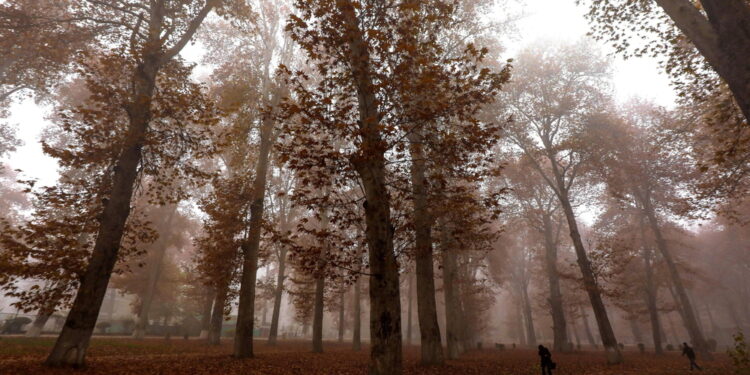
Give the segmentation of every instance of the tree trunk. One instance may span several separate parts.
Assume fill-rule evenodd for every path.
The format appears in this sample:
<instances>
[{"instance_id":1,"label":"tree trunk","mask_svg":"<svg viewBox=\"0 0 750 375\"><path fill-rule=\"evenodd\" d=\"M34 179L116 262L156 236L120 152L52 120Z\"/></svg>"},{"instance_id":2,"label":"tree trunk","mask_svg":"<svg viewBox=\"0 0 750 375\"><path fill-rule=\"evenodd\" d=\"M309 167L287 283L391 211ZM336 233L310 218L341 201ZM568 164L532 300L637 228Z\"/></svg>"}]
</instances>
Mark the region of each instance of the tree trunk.
<instances>
[{"instance_id":1,"label":"tree trunk","mask_svg":"<svg viewBox=\"0 0 750 375\"><path fill-rule=\"evenodd\" d=\"M206 289L206 297L203 308L201 316L201 329L199 339L203 340L208 338L209 331L210 327L211 319L212 306L216 295L215 289L208 287Z\"/></svg>"},{"instance_id":2,"label":"tree trunk","mask_svg":"<svg viewBox=\"0 0 750 375\"><path fill-rule=\"evenodd\" d=\"M746 119L750 120L750 67L746 64L738 64L737 61L747 61L750 57L750 5L744 0L700 0L707 19L693 3L687 0L655 0L666 12L686 37L693 43L709 64L728 85Z\"/></svg>"},{"instance_id":3,"label":"tree trunk","mask_svg":"<svg viewBox=\"0 0 750 375\"><path fill-rule=\"evenodd\" d=\"M325 275L317 275L315 282L315 298L314 305L313 328L312 347L312 351L316 353L323 353L323 343L322 339L323 329L324 299L325 279Z\"/></svg>"},{"instance_id":4,"label":"tree trunk","mask_svg":"<svg viewBox=\"0 0 750 375\"><path fill-rule=\"evenodd\" d=\"M407 310L407 318L406 341L407 345L412 345L412 334L413 322L412 318L413 314L413 307L414 279L414 275L408 275L408 292L407 301L408 305Z\"/></svg>"},{"instance_id":5,"label":"tree trunk","mask_svg":"<svg viewBox=\"0 0 750 375\"><path fill-rule=\"evenodd\" d=\"M221 286L215 295L215 300L213 306L208 336L208 341L209 345L220 345L221 332L224 319L224 308L228 294L228 286Z\"/></svg>"},{"instance_id":6,"label":"tree trunk","mask_svg":"<svg viewBox=\"0 0 750 375\"><path fill-rule=\"evenodd\" d=\"M622 363L622 356L619 349L616 338L609 319L601 296L601 292L598 285L579 232L576 219L566 190L561 189L559 196L567 221L571 237L575 250L579 267L582 274L585 289L587 293L596 319L603 345L607 353L607 361L611 364ZM558 185L561 188L565 186L559 178Z\"/></svg>"},{"instance_id":7,"label":"tree trunk","mask_svg":"<svg viewBox=\"0 0 750 375\"><path fill-rule=\"evenodd\" d=\"M264 206L270 151L274 141L274 134L273 130L274 120L271 114L264 114L260 134L260 143L253 187L252 201L250 207L250 218L247 236L241 247L243 251L243 268L240 287L238 313L234 346L234 356L238 358L250 358L254 356L253 347L255 309L255 292L258 263L258 253L263 222Z\"/></svg>"},{"instance_id":8,"label":"tree trunk","mask_svg":"<svg viewBox=\"0 0 750 375\"><path fill-rule=\"evenodd\" d=\"M345 293L341 291L340 296L339 317L338 338L338 342L341 343L343 342L345 330Z\"/></svg>"},{"instance_id":9,"label":"tree trunk","mask_svg":"<svg viewBox=\"0 0 750 375\"><path fill-rule=\"evenodd\" d=\"M140 304L133 336L136 339L144 339L148 322L148 317L156 291L156 287L160 278L163 266L164 259L166 252L165 242L161 237L154 245L156 252L153 256L153 263L149 265L149 270L147 283L145 293ZM165 228L170 228L175 215L175 211L170 211ZM175 210L178 208L175 205Z\"/></svg>"},{"instance_id":10,"label":"tree trunk","mask_svg":"<svg viewBox=\"0 0 750 375\"><path fill-rule=\"evenodd\" d=\"M646 305L648 310L652 333L652 337L655 353L659 355L663 354L661 328L659 320L659 314L657 306L657 294L658 292L654 280L652 261L652 249L646 244L645 237L645 230L643 226L643 221L641 220L640 225L641 237L643 241L642 246L643 246L642 255L644 262L644 267L646 279L645 293Z\"/></svg>"},{"instance_id":11,"label":"tree trunk","mask_svg":"<svg viewBox=\"0 0 750 375\"><path fill-rule=\"evenodd\" d=\"M355 282L354 289L354 307L353 330L353 350L357 351L361 351L361 281L359 276Z\"/></svg>"},{"instance_id":12,"label":"tree trunk","mask_svg":"<svg viewBox=\"0 0 750 375\"><path fill-rule=\"evenodd\" d=\"M581 340L578 327L574 318L571 318L570 325L570 327L576 342L576 345L579 349L581 345Z\"/></svg>"},{"instance_id":13,"label":"tree trunk","mask_svg":"<svg viewBox=\"0 0 750 375\"><path fill-rule=\"evenodd\" d=\"M364 206L365 210L366 238L368 246L371 276L369 285L370 301L371 360L370 375L397 375L402 373L402 361L401 314L399 282L399 267L395 256L393 242L394 227L391 223L390 198L386 184L385 151L379 128L380 122L376 97L370 70L370 57L352 2L347 0L335 2L341 12L348 36L347 41L349 48L349 63L357 92L359 113L360 137L359 153L352 160L361 180L365 195Z\"/></svg>"},{"instance_id":14,"label":"tree trunk","mask_svg":"<svg viewBox=\"0 0 750 375\"><path fill-rule=\"evenodd\" d=\"M443 363L443 353L440 330L438 323L435 295L433 250L431 233L432 219L428 208L427 191L427 182L425 176L425 157L422 146L422 136L421 129L414 129L409 136L411 158L412 156L411 177L414 210L415 241L418 316L420 332L421 363L425 365L439 364ZM409 324L409 339L411 330L411 322ZM409 301L411 308L411 297Z\"/></svg>"},{"instance_id":15,"label":"tree trunk","mask_svg":"<svg viewBox=\"0 0 750 375\"><path fill-rule=\"evenodd\" d=\"M445 304L446 330L447 356L450 359L457 359L460 355L462 351L462 343L460 339L460 321L462 318L458 305L459 301L456 272L457 267L456 256L449 242L443 252L443 285Z\"/></svg>"},{"instance_id":16,"label":"tree trunk","mask_svg":"<svg viewBox=\"0 0 750 375\"><path fill-rule=\"evenodd\" d=\"M50 310L51 309L43 309L45 310L40 310L38 314L34 320L31 326L27 331L25 335L28 337L39 337L41 334L45 325L54 312L54 309Z\"/></svg>"},{"instance_id":17,"label":"tree trunk","mask_svg":"<svg viewBox=\"0 0 750 375\"><path fill-rule=\"evenodd\" d=\"M521 346L526 348L527 344L527 341L524 329L523 330L524 324L524 320L522 310L522 305L520 295L518 301L515 305L514 317L516 322L513 326L515 334L518 339Z\"/></svg>"},{"instance_id":18,"label":"tree trunk","mask_svg":"<svg viewBox=\"0 0 750 375\"><path fill-rule=\"evenodd\" d=\"M531 303L528 294L527 288L524 283L519 284L519 293L521 297L523 317L524 317L527 345L534 348L537 344L536 337L536 333L533 321L533 317Z\"/></svg>"},{"instance_id":19,"label":"tree trunk","mask_svg":"<svg viewBox=\"0 0 750 375\"><path fill-rule=\"evenodd\" d=\"M580 309L581 317L584 327L585 334L586 332L587 340L588 342L591 347L596 348L597 344L590 327L587 314L586 314L584 309L581 305Z\"/></svg>"},{"instance_id":20,"label":"tree trunk","mask_svg":"<svg viewBox=\"0 0 750 375\"><path fill-rule=\"evenodd\" d=\"M286 257L287 249L281 249L279 259L279 264L276 289L274 295L274 305L269 335L268 344L271 345L275 345L277 341L281 304L283 295L285 275Z\"/></svg>"},{"instance_id":21,"label":"tree trunk","mask_svg":"<svg viewBox=\"0 0 750 375\"><path fill-rule=\"evenodd\" d=\"M677 267L668 248L665 240L662 235L657 218L649 197L644 198L644 210L651 228L656 240L657 246L667 266L673 286L674 285L679 302L682 307L682 314L687 331L693 344L698 351L704 358L711 359L712 357L696 319L692 305L685 289Z\"/></svg>"},{"instance_id":22,"label":"tree trunk","mask_svg":"<svg viewBox=\"0 0 750 375\"><path fill-rule=\"evenodd\" d=\"M49 366L66 366L81 367L85 365L85 356L117 257L126 222L130 212L132 195L140 163L148 125L151 117L151 107L157 74L160 67L159 56L153 51L145 51L144 60L137 67L131 80L133 93L127 108L129 124L122 148L115 165L109 197L103 202L104 206L100 219L99 227L92 254L81 280L77 294L63 328L46 362Z\"/></svg>"},{"instance_id":23,"label":"tree trunk","mask_svg":"<svg viewBox=\"0 0 750 375\"><path fill-rule=\"evenodd\" d=\"M637 319L633 318L635 319L629 319L629 324L636 344L641 343L643 343L643 338L641 330L639 325L638 324Z\"/></svg>"},{"instance_id":24,"label":"tree trunk","mask_svg":"<svg viewBox=\"0 0 750 375\"><path fill-rule=\"evenodd\" d=\"M553 336L554 342L553 346L554 350L560 352L565 351L568 341L566 324L562 296L560 289L559 274L557 268L557 245L554 237L551 219L548 215L544 215L543 218L545 245L545 263L549 285L550 295L549 301L553 323Z\"/></svg>"}]
</instances>

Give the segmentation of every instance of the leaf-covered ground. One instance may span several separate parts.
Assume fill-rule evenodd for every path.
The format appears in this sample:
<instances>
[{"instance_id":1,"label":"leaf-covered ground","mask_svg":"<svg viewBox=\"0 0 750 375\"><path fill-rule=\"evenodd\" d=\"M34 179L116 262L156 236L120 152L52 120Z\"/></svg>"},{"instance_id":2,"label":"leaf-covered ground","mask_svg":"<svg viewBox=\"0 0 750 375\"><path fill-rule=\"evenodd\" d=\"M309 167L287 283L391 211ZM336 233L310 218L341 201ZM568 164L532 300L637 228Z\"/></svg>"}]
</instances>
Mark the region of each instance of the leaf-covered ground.
<instances>
[{"instance_id":1,"label":"leaf-covered ground","mask_svg":"<svg viewBox=\"0 0 750 375\"><path fill-rule=\"evenodd\" d=\"M300 341L282 342L278 347L268 347L262 340L256 343L256 359L238 360L231 357L231 341L226 341L219 347L210 347L196 340L169 339L149 339L138 341L124 338L94 339L88 357L88 367L83 370L50 369L40 365L55 340L51 338L30 339L2 337L0 341L0 375L26 374L31 375L81 374L114 375L137 374L207 374L227 375L334 374L367 374L369 351L353 352L347 344L326 343L326 352L322 354L309 353L309 343ZM536 353L530 350L484 350L467 353L460 360L450 361L443 367L424 367L417 364L419 356L418 348L410 347L405 349L405 374L513 374L540 374ZM625 355L625 364L615 366L607 366L602 352L584 352L568 354L555 354L554 358L559 367L555 374L564 375L593 375L688 374L688 361L674 352L661 357L629 351ZM728 360L722 355L717 355L717 360L702 363L705 375L726 375L732 373Z\"/></svg>"}]
</instances>

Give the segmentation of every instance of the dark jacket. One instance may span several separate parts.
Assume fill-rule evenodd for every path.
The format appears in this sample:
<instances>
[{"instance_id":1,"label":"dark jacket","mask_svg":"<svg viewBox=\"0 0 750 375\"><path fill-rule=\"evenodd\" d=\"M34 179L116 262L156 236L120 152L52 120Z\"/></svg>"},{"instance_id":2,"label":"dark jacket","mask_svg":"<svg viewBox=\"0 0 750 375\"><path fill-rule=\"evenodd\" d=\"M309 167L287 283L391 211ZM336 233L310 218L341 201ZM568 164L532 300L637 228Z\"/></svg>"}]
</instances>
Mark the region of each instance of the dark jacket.
<instances>
[{"instance_id":1,"label":"dark jacket","mask_svg":"<svg viewBox=\"0 0 750 375\"><path fill-rule=\"evenodd\" d=\"M538 353L540 357L542 363L547 364L552 362L551 359L551 354L549 350L545 347L540 347L538 351Z\"/></svg>"},{"instance_id":2,"label":"dark jacket","mask_svg":"<svg viewBox=\"0 0 750 375\"><path fill-rule=\"evenodd\" d=\"M682 355L686 356L690 359L695 359L696 357L695 353L692 347L686 346L683 347Z\"/></svg>"}]
</instances>

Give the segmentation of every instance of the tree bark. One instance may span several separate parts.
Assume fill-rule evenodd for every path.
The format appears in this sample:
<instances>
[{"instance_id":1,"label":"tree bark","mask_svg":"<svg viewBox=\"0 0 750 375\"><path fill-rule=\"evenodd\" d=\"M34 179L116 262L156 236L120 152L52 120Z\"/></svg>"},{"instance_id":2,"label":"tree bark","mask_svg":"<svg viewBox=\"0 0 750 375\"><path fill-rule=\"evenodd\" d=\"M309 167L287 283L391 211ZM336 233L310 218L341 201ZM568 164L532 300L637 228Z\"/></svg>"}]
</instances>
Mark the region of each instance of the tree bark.
<instances>
[{"instance_id":1,"label":"tree bark","mask_svg":"<svg viewBox=\"0 0 750 375\"><path fill-rule=\"evenodd\" d=\"M161 38L165 20L164 2L151 6L149 19L147 48L141 53L142 59L136 66L130 81L131 96L125 106L129 122L121 150L116 159L108 200L103 202L103 209L93 250L86 269L82 276L76 296L63 328L45 364L51 366L66 366L81 367L85 365L85 357L113 269L116 262L127 219L130 213L132 195L140 164L148 127L152 114L152 101L159 69L178 54L190 40L207 15L216 6L216 1L208 1L196 16L175 45L164 51Z\"/></svg>"},{"instance_id":2,"label":"tree bark","mask_svg":"<svg viewBox=\"0 0 750 375\"><path fill-rule=\"evenodd\" d=\"M661 232L657 218L649 197L645 197L643 207L652 231L655 237L658 249L667 266L673 286L674 285L679 302L682 307L682 315L688 333L693 344L698 351L704 358L711 359L712 357L696 319L692 305L679 273L679 272Z\"/></svg>"},{"instance_id":3,"label":"tree bark","mask_svg":"<svg viewBox=\"0 0 750 375\"><path fill-rule=\"evenodd\" d=\"M353 350L357 351L361 351L361 281L359 276L355 282L354 289L354 308L353 331Z\"/></svg>"},{"instance_id":4,"label":"tree bark","mask_svg":"<svg viewBox=\"0 0 750 375\"><path fill-rule=\"evenodd\" d=\"M214 288L206 287L206 296L201 316L201 329L199 339L203 340L208 338L210 328L212 307L216 294Z\"/></svg>"},{"instance_id":5,"label":"tree bark","mask_svg":"<svg viewBox=\"0 0 750 375\"><path fill-rule=\"evenodd\" d=\"M260 143L253 187L253 196L250 208L250 218L246 240L242 242L243 258L243 268L240 287L237 323L234 344L234 356L238 358L250 358L254 357L253 345L255 310L255 290L257 277L258 259L258 253L262 229L267 176L269 163L269 154L274 141L274 134L273 130L274 122L272 114L264 114L260 132Z\"/></svg>"},{"instance_id":6,"label":"tree bark","mask_svg":"<svg viewBox=\"0 0 750 375\"><path fill-rule=\"evenodd\" d=\"M659 355L663 354L661 328L659 320L659 314L657 306L657 289L654 280L652 261L653 256L651 248L646 244L645 237L645 229L643 226L643 219L640 222L640 229L643 249L642 254L646 279L645 293L646 303L649 315L652 333L652 337L655 353Z\"/></svg>"},{"instance_id":7,"label":"tree bark","mask_svg":"<svg viewBox=\"0 0 750 375\"><path fill-rule=\"evenodd\" d=\"M391 223L390 197L386 184L385 150L379 127L381 117L378 111L376 97L370 70L370 56L351 1L343 0L335 2L342 14L347 37L349 63L357 92L361 140L358 153L352 160L356 170L360 177L365 195L365 210L366 238L368 246L371 276L369 285L370 299L371 362L370 375L397 375L402 373L402 359L401 314L398 265L394 252L393 241L394 228Z\"/></svg>"},{"instance_id":8,"label":"tree bark","mask_svg":"<svg viewBox=\"0 0 750 375\"><path fill-rule=\"evenodd\" d=\"M524 329L523 330L524 324L524 320L522 310L522 305L520 295L517 302L519 303L515 303L515 308L514 312L515 324L513 325L515 336L519 339L519 344L523 347L527 347L527 341Z\"/></svg>"},{"instance_id":9,"label":"tree bark","mask_svg":"<svg viewBox=\"0 0 750 375\"><path fill-rule=\"evenodd\" d=\"M555 351L563 352L566 349L568 341L566 323L562 295L560 288L559 275L557 268L557 244L554 238L554 232L550 216L544 214L543 219L545 246L545 263L549 286L550 296L549 300L553 324L553 347Z\"/></svg>"},{"instance_id":10,"label":"tree bark","mask_svg":"<svg viewBox=\"0 0 750 375\"><path fill-rule=\"evenodd\" d=\"M345 330L345 293L342 291L340 294L339 318L338 337L338 342L341 343L343 342Z\"/></svg>"},{"instance_id":11,"label":"tree bark","mask_svg":"<svg viewBox=\"0 0 750 375\"><path fill-rule=\"evenodd\" d=\"M700 0L701 4L706 16L691 2L687 0L655 0L665 11L683 33L706 59L709 64L728 85L746 119L750 120L750 65L736 62L750 60L750 5L744 0Z\"/></svg>"},{"instance_id":12,"label":"tree bark","mask_svg":"<svg viewBox=\"0 0 750 375\"><path fill-rule=\"evenodd\" d=\"M450 359L457 359L463 351L460 333L460 321L462 318L458 304L459 304L458 281L456 276L457 268L457 264L456 255L449 242L443 252L443 286L445 303L446 331L447 357Z\"/></svg>"},{"instance_id":13,"label":"tree bark","mask_svg":"<svg viewBox=\"0 0 750 375\"><path fill-rule=\"evenodd\" d=\"M587 340L590 346L596 348L597 344L595 339L593 335L589 324L588 317L584 310L583 306L580 306L581 319L582 319L584 327L584 330L586 334Z\"/></svg>"},{"instance_id":14,"label":"tree bark","mask_svg":"<svg viewBox=\"0 0 750 375\"><path fill-rule=\"evenodd\" d=\"M209 345L220 345L221 332L224 319L224 308L228 294L228 286L224 285L219 288L215 295L215 299L213 307L208 335L208 341Z\"/></svg>"},{"instance_id":15,"label":"tree bark","mask_svg":"<svg viewBox=\"0 0 750 375\"><path fill-rule=\"evenodd\" d=\"M534 348L537 344L535 326L534 328L532 309L530 301L528 294L527 286L523 283L519 285L519 293L521 297L523 317L524 317L527 345Z\"/></svg>"},{"instance_id":16,"label":"tree bark","mask_svg":"<svg viewBox=\"0 0 750 375\"><path fill-rule=\"evenodd\" d=\"M413 319L412 321L413 309L414 277L413 275L408 275L408 292L407 301L408 305L407 310L407 320L406 337L406 341L407 345L412 345L412 337Z\"/></svg>"},{"instance_id":17,"label":"tree bark","mask_svg":"<svg viewBox=\"0 0 750 375\"><path fill-rule=\"evenodd\" d=\"M570 236L574 245L578 264L583 277L584 286L588 295L597 323L603 346L607 352L607 359L610 364L622 363L622 355L619 349L616 338L609 319L601 296L601 292L598 285L579 232L576 219L564 184L557 173L558 178L559 198L565 214L570 232Z\"/></svg>"},{"instance_id":18,"label":"tree bark","mask_svg":"<svg viewBox=\"0 0 750 375\"><path fill-rule=\"evenodd\" d=\"M432 219L428 208L427 185L425 174L425 157L422 145L422 129L414 129L409 137L412 162L411 167L411 177L414 212L417 296L418 315L420 334L421 363L425 365L439 364L443 363L443 353L440 330L438 323L435 295L433 250L431 233ZM409 324L409 339L411 330L411 322ZM409 301L411 308L411 297Z\"/></svg>"},{"instance_id":19,"label":"tree bark","mask_svg":"<svg viewBox=\"0 0 750 375\"><path fill-rule=\"evenodd\" d=\"M284 288L286 260L286 256L287 250L283 248L280 252L279 260L279 264L276 289L274 295L274 305L271 322L268 343L270 345L275 345L277 341L279 323L281 306Z\"/></svg>"},{"instance_id":20,"label":"tree bark","mask_svg":"<svg viewBox=\"0 0 750 375\"><path fill-rule=\"evenodd\" d=\"M323 353L323 339L322 341L323 327L324 301L325 277L321 275L316 277L315 288L315 294L313 324L312 351L316 353Z\"/></svg>"},{"instance_id":21,"label":"tree bark","mask_svg":"<svg viewBox=\"0 0 750 375\"><path fill-rule=\"evenodd\" d=\"M39 337L41 334L45 325L54 312L54 310L44 309L46 310L40 310L38 314L34 320L30 328L26 332L25 336L30 337Z\"/></svg>"}]
</instances>

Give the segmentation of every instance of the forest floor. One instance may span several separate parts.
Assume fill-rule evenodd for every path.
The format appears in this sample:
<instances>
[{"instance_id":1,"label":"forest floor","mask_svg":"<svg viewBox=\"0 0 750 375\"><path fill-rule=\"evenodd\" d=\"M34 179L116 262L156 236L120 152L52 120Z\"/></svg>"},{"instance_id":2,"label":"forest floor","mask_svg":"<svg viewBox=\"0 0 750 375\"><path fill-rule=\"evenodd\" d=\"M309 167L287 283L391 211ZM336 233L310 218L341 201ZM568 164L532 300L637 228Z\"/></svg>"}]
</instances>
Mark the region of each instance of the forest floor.
<instances>
[{"instance_id":1,"label":"forest floor","mask_svg":"<svg viewBox=\"0 0 750 375\"><path fill-rule=\"evenodd\" d=\"M355 374L367 374L369 352L366 348L359 352L352 351L349 344L325 343L326 353L316 354L310 352L310 343L303 341L284 341L271 348L263 341L256 341L256 359L238 360L231 357L232 344L230 340L223 341L221 346L212 347L199 340L166 339L147 339L139 341L128 338L94 338L87 359L87 368L79 370L49 369L41 364L54 342L54 338L0 337L0 375L71 375L117 375L148 374L171 375L214 374L218 375ZM426 367L418 365L419 347L406 347L404 354L404 374L433 374L448 375L481 374L538 375L540 371L535 351L518 349L512 350L487 349L468 352L461 359L450 361L439 367ZM676 375L689 373L688 361L675 351L661 357L629 351L625 351L625 363L614 366L606 365L603 352L583 352L553 355L558 365L557 375L621 375L654 374ZM705 375L727 375L733 373L726 355L718 354L716 361L699 361Z\"/></svg>"}]
</instances>

